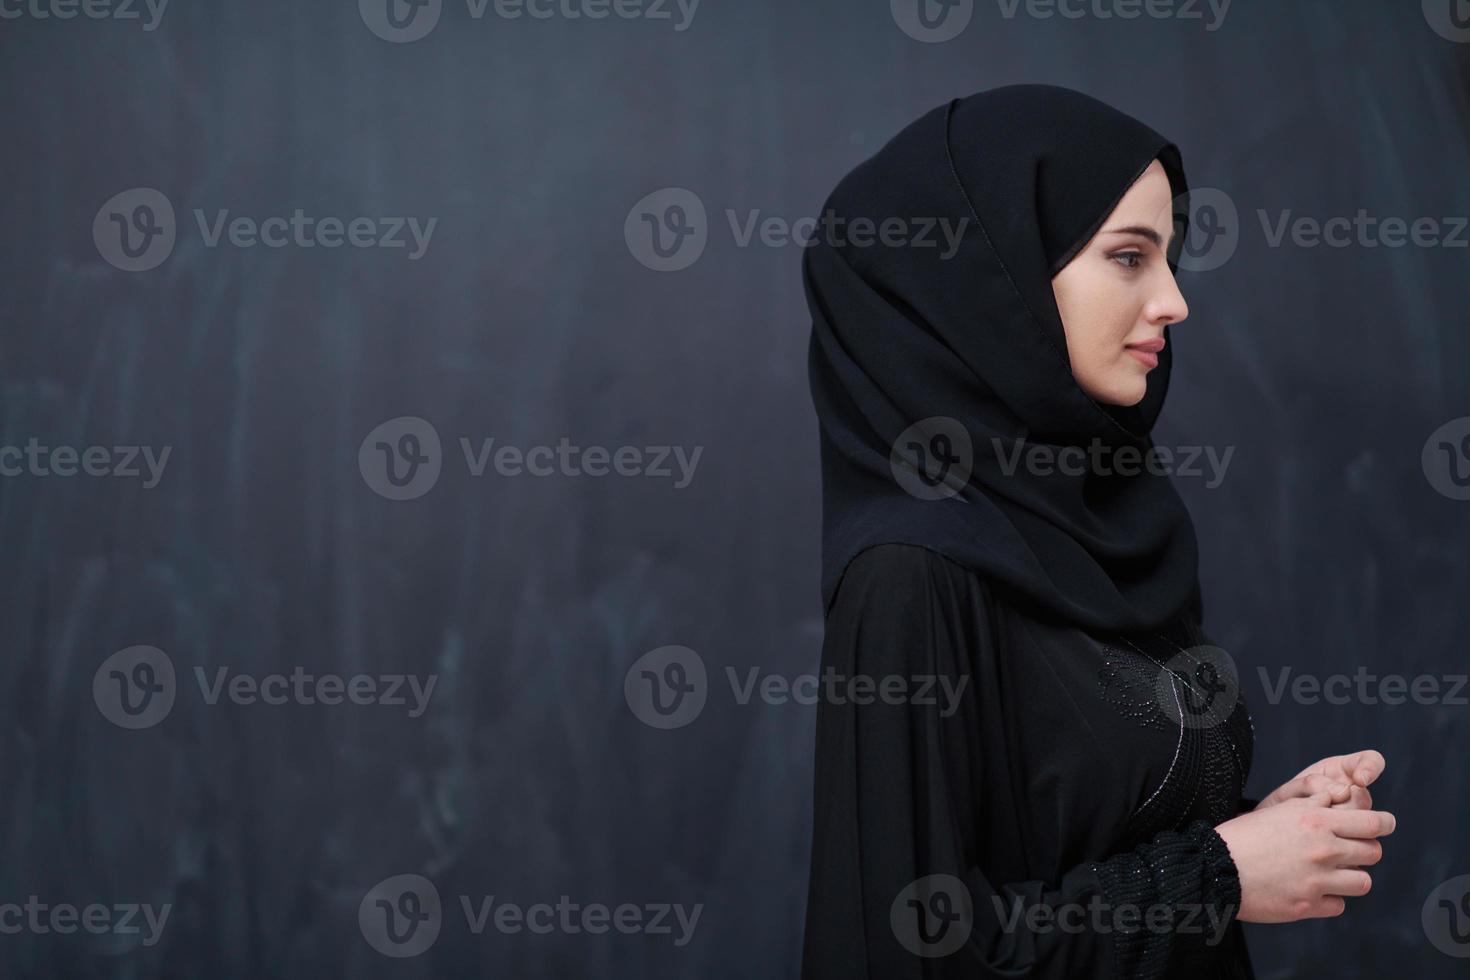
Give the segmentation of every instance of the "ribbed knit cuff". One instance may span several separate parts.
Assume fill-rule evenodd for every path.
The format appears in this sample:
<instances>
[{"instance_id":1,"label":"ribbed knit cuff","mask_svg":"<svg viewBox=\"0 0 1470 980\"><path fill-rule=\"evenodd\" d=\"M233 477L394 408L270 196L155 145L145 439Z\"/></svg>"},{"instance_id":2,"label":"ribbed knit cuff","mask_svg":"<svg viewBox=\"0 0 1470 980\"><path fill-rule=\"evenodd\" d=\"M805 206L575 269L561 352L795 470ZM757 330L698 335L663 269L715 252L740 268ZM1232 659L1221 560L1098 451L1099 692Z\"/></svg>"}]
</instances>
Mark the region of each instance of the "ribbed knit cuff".
<instances>
[{"instance_id":1,"label":"ribbed knit cuff","mask_svg":"<svg viewBox=\"0 0 1470 980\"><path fill-rule=\"evenodd\" d=\"M1199 820L1189 826L1189 831L1198 835L1202 843L1204 860L1203 892L1202 903L1217 910L1222 917L1236 918L1239 912L1241 896L1237 868L1225 842L1207 821Z\"/></svg>"},{"instance_id":2,"label":"ribbed knit cuff","mask_svg":"<svg viewBox=\"0 0 1470 980\"><path fill-rule=\"evenodd\" d=\"M1104 896L1114 911L1130 907L1136 910L1131 928L1120 923L1113 938L1119 976L1141 980L1156 980L1167 975L1175 947L1201 948L1237 915L1239 907L1239 884L1235 865L1224 842L1206 820L1198 820L1179 831L1163 831L1132 852L1116 856L1095 866Z\"/></svg>"}]
</instances>

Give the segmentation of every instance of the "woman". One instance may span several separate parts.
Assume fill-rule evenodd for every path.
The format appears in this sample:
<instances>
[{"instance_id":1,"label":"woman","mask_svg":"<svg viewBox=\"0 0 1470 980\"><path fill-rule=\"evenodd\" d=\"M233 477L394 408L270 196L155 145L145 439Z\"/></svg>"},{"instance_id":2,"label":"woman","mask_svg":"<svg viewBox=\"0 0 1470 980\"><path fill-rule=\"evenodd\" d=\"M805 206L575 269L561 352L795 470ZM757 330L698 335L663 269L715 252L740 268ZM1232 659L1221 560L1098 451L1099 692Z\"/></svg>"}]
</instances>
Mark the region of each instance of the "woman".
<instances>
[{"instance_id":1,"label":"woman","mask_svg":"<svg viewBox=\"0 0 1470 980\"><path fill-rule=\"evenodd\" d=\"M1364 895L1393 817L1374 810L1367 787L1384 769L1373 750L1318 761L1259 802L1241 798L1252 757L1253 728L1227 658L1202 633L1196 540L1188 514L1148 436L1166 395L1172 356L1170 327L1188 314L1173 276L1187 224L1175 208L1187 192L1179 150L1140 122L1080 93L1047 86L1009 86L953 101L926 113L840 182L823 214L850 233L811 242L802 261L813 325L808 369L822 433L824 669L849 680L850 697L824 699L818 713L814 828L803 968L805 978L1006 977L1253 977L1240 922L1282 922L1341 914L1347 898ZM958 230L952 249L924 246L927 228Z\"/></svg>"}]
</instances>

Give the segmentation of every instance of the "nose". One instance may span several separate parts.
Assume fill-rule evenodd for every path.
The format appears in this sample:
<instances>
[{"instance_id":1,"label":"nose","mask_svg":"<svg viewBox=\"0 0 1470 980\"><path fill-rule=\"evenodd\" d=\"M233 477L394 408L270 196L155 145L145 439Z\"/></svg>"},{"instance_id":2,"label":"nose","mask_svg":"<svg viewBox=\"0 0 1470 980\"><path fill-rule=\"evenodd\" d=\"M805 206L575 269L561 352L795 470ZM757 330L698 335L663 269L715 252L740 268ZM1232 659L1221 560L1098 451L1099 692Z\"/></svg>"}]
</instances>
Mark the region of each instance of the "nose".
<instances>
[{"instance_id":1,"label":"nose","mask_svg":"<svg viewBox=\"0 0 1470 980\"><path fill-rule=\"evenodd\" d=\"M1164 270L1161 281L1146 305L1145 314L1150 323L1161 326L1182 322L1188 317L1189 309L1172 273Z\"/></svg>"}]
</instances>

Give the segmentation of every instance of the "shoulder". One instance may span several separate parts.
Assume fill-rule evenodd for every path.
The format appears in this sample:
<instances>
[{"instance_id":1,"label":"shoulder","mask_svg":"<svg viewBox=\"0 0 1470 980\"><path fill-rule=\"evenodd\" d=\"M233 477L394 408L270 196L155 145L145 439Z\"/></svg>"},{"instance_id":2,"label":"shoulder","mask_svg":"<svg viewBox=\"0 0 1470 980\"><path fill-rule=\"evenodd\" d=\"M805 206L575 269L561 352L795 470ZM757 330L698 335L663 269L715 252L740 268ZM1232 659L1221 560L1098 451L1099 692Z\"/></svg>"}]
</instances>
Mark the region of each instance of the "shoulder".
<instances>
[{"instance_id":1,"label":"shoulder","mask_svg":"<svg viewBox=\"0 0 1470 980\"><path fill-rule=\"evenodd\" d=\"M988 594L980 573L938 552L917 544L883 543L866 548L850 561L826 619L824 661L848 670L877 674L913 672L961 674L978 657L983 656L992 634Z\"/></svg>"},{"instance_id":2,"label":"shoulder","mask_svg":"<svg viewBox=\"0 0 1470 980\"><path fill-rule=\"evenodd\" d=\"M860 552L850 560L839 583L833 604L834 608L856 604L864 608L898 605L911 606L917 600L942 595L957 597L966 592L982 593L983 585L979 573L940 553L921 545L892 542L873 545Z\"/></svg>"}]
</instances>

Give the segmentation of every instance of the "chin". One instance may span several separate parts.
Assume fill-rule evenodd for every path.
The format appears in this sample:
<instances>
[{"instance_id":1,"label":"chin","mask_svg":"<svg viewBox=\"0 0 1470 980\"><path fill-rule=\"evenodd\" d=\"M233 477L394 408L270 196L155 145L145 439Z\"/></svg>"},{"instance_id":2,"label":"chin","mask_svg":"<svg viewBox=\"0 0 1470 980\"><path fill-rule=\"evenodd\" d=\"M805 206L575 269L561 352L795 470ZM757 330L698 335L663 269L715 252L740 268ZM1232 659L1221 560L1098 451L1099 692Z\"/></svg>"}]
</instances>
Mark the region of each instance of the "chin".
<instances>
[{"instance_id":1,"label":"chin","mask_svg":"<svg viewBox=\"0 0 1470 980\"><path fill-rule=\"evenodd\" d=\"M1127 407L1132 407L1142 402L1147 392L1147 386L1144 384L1138 386L1135 392L1130 393L1128 396L1120 400L1118 404Z\"/></svg>"},{"instance_id":2,"label":"chin","mask_svg":"<svg viewBox=\"0 0 1470 980\"><path fill-rule=\"evenodd\" d=\"M1140 403L1144 398L1147 392L1147 383L1145 378L1135 380L1126 381L1110 387L1107 391L1102 393L1098 400L1108 404L1123 407L1131 407Z\"/></svg>"},{"instance_id":3,"label":"chin","mask_svg":"<svg viewBox=\"0 0 1470 980\"><path fill-rule=\"evenodd\" d=\"M1079 385L1093 400L1100 403L1123 407L1131 407L1141 402L1147 393L1147 377L1134 369L1124 371L1104 372L1085 379L1079 378Z\"/></svg>"}]
</instances>

